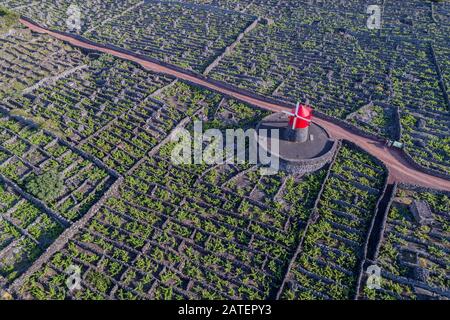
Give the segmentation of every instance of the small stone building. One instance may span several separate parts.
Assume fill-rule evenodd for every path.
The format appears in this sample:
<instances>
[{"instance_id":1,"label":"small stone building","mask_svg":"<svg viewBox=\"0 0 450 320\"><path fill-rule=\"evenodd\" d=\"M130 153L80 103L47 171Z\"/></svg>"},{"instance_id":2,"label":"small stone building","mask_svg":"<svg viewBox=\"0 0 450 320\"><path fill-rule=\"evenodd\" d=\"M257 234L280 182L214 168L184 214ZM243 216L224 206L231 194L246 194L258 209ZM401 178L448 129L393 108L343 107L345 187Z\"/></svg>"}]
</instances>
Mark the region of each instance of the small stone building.
<instances>
[{"instance_id":1,"label":"small stone building","mask_svg":"<svg viewBox=\"0 0 450 320\"><path fill-rule=\"evenodd\" d=\"M429 205L426 201L418 200L414 200L410 206L410 210L414 217L417 222L421 225L428 225L432 223L434 219Z\"/></svg>"}]
</instances>

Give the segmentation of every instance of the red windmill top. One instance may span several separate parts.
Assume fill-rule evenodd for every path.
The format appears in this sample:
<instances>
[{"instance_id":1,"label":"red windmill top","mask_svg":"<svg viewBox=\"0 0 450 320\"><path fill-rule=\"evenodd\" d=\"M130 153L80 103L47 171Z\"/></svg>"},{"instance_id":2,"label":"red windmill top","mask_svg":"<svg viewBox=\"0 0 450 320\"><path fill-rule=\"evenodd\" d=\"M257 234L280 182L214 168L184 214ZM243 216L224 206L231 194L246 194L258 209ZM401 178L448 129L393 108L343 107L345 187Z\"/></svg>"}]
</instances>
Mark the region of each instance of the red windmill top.
<instances>
[{"instance_id":1,"label":"red windmill top","mask_svg":"<svg viewBox=\"0 0 450 320\"><path fill-rule=\"evenodd\" d=\"M312 121L312 114L313 110L311 107L297 103L296 108L292 110L292 112L283 111L288 115L289 115L289 124L292 128L293 129L303 129L309 127Z\"/></svg>"}]
</instances>

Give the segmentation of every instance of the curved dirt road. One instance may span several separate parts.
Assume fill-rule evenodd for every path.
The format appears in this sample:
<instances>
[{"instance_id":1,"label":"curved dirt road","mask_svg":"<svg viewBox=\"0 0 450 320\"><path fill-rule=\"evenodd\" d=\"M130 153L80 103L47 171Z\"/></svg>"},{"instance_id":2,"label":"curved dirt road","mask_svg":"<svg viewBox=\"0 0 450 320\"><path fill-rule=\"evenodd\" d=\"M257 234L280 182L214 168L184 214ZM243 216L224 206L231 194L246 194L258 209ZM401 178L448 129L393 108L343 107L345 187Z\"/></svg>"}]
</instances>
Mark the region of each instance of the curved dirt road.
<instances>
[{"instance_id":1,"label":"curved dirt road","mask_svg":"<svg viewBox=\"0 0 450 320\"><path fill-rule=\"evenodd\" d=\"M316 118L315 121L326 129L332 137L339 139L346 139L356 144L385 163L390 171L389 182L401 182L450 191L450 181L445 179L433 176L417 170L410 165L401 155L397 150L386 147L378 141L363 137L326 120ZM229 89L185 73L127 54L110 49L104 48L89 44L69 36L50 31L25 20L21 19L22 24L36 32L48 34L58 39L75 46L110 54L117 57L138 63L148 70L156 72L170 75L174 77L194 83L203 87L211 89L245 102L258 106L265 109L277 112L288 109L280 105L260 100L255 98Z\"/></svg>"}]
</instances>

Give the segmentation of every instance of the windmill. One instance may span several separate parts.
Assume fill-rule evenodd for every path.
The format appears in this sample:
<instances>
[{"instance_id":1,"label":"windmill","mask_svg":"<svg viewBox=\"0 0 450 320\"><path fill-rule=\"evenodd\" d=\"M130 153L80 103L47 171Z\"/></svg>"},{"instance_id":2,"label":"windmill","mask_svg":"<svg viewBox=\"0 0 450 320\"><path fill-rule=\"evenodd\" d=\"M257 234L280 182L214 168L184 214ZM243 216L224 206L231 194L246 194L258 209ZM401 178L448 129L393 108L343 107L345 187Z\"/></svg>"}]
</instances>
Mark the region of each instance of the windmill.
<instances>
[{"instance_id":1,"label":"windmill","mask_svg":"<svg viewBox=\"0 0 450 320\"><path fill-rule=\"evenodd\" d=\"M260 147L280 159L280 168L292 174L297 173L303 174L309 172L313 172L322 167L331 160L336 149L337 145L337 141L332 139L325 129L313 121L313 108L307 105L297 103L295 108L281 112L273 113L263 118L257 126L257 130L267 130L266 132L276 133L274 138L268 144L266 139L257 138Z\"/></svg>"},{"instance_id":2,"label":"windmill","mask_svg":"<svg viewBox=\"0 0 450 320\"><path fill-rule=\"evenodd\" d=\"M313 109L311 107L303 105L298 102L295 109L290 112L286 111L282 111L289 116L289 126L290 128L287 133L288 137L292 140L299 142L307 142L309 133L309 128L312 122L312 113Z\"/></svg>"}]
</instances>

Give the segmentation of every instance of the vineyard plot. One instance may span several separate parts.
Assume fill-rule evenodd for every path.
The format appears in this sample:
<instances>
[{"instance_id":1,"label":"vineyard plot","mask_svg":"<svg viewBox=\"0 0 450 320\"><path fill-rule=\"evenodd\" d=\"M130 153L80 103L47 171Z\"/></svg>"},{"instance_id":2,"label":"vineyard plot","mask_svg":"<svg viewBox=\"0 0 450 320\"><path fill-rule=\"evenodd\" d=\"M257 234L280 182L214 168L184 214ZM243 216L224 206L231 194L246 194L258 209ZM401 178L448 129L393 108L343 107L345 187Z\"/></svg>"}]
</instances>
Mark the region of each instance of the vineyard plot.
<instances>
[{"instance_id":1,"label":"vineyard plot","mask_svg":"<svg viewBox=\"0 0 450 320\"><path fill-rule=\"evenodd\" d=\"M88 159L84 158L76 149L70 147L56 137L34 126L3 115L0 119L0 175L18 185L24 190L28 189L31 180L50 172L54 172L61 180L61 186L50 199L38 194L32 194L61 216L63 220L72 221L79 219L108 187L114 179L105 168L100 167ZM35 189L29 192L39 192ZM38 188L45 188L43 184Z\"/></svg>"},{"instance_id":2,"label":"vineyard plot","mask_svg":"<svg viewBox=\"0 0 450 320\"><path fill-rule=\"evenodd\" d=\"M54 241L64 228L59 222L22 197L5 184L0 183L0 287L5 288L25 270L45 249L50 243Z\"/></svg>"},{"instance_id":3,"label":"vineyard plot","mask_svg":"<svg viewBox=\"0 0 450 320\"><path fill-rule=\"evenodd\" d=\"M163 61L200 72L229 46L244 29L254 21L255 17L220 9L213 10L200 6L195 6L181 3L157 1L149 1L136 8L90 32L86 33L86 37L97 42L111 44Z\"/></svg>"},{"instance_id":4,"label":"vineyard plot","mask_svg":"<svg viewBox=\"0 0 450 320\"><path fill-rule=\"evenodd\" d=\"M22 96L7 101L3 104L10 112L15 113L39 122L44 122L49 130L75 143L80 143L134 108L138 105L151 102L151 94L170 83L172 79L158 74L148 73L142 69L128 62L124 62L107 55L101 55L100 57L94 56L90 59L87 68L79 70L49 85L38 88Z\"/></svg>"},{"instance_id":5,"label":"vineyard plot","mask_svg":"<svg viewBox=\"0 0 450 320\"><path fill-rule=\"evenodd\" d=\"M365 30L364 14L350 13L343 16L338 12L306 6L290 10L286 8L282 15L271 24L261 24L244 38L231 54L225 57L211 73L212 77L258 93L271 96L277 99L293 102L299 99L307 100L319 110L332 116L344 119L364 106L372 102L389 102L389 66L392 59L390 51L378 49L390 47L388 39L381 38L375 33ZM372 122L369 116L366 122Z\"/></svg>"},{"instance_id":6,"label":"vineyard plot","mask_svg":"<svg viewBox=\"0 0 450 320\"><path fill-rule=\"evenodd\" d=\"M128 171L154 147L164 139L169 137L168 135L183 119L187 119L200 109L215 104L220 97L216 94L189 86L181 82L177 82L158 93L136 104L126 112L103 128L101 133L86 140L81 147L85 151L103 160L106 165L122 174Z\"/></svg>"},{"instance_id":7,"label":"vineyard plot","mask_svg":"<svg viewBox=\"0 0 450 320\"><path fill-rule=\"evenodd\" d=\"M46 294L54 285L52 280L58 273L54 270L62 270L69 264L80 264L87 271L83 283L83 289L73 295L77 298L88 298L92 295L100 297L155 299L198 298L216 299L221 298L267 298L282 275L282 268L288 257L298 229L298 222L290 221L287 215L269 208L249 198L239 197L231 191L225 192L204 182L197 182L195 190L189 184L196 180L194 173L172 167L162 159L148 160L139 167L134 175L129 177L122 187L118 196L109 200L83 230L68 245L63 252L52 258L42 271L32 276L24 285L23 294L38 298L36 292L41 288L39 295Z\"/></svg>"},{"instance_id":8,"label":"vineyard plot","mask_svg":"<svg viewBox=\"0 0 450 320\"><path fill-rule=\"evenodd\" d=\"M432 190L422 190L409 186L399 185L392 203L384 227L384 231L378 256L375 261L368 262L381 267L381 288L377 290L368 288L364 286L361 291L361 297L365 299L448 299L450 295L448 289L450 285L449 270L449 257L448 240L450 235L449 226L449 215L450 203L449 194ZM363 282L368 280L364 277Z\"/></svg>"},{"instance_id":9,"label":"vineyard plot","mask_svg":"<svg viewBox=\"0 0 450 320\"><path fill-rule=\"evenodd\" d=\"M450 123L449 107L445 100L444 93L440 85L437 70L432 61L432 54L430 45L421 46L421 45L404 43L398 47L403 58L402 63L398 62L393 75L393 89L395 94L392 103L399 108L402 132L401 139L405 144L405 149L417 163L423 166L445 174L450 174L450 138L448 134Z\"/></svg>"},{"instance_id":10,"label":"vineyard plot","mask_svg":"<svg viewBox=\"0 0 450 320\"><path fill-rule=\"evenodd\" d=\"M109 20L138 5L144 1L138 0L90 0L73 2L64 0L53 0L49 1L39 0L35 1L23 0L14 0L4 4L23 15L34 20L42 25L50 28L70 32L78 32L82 33L86 31L97 27ZM68 10L75 5L81 14L78 16L76 10ZM77 29L78 18L79 17L80 29Z\"/></svg>"},{"instance_id":11,"label":"vineyard plot","mask_svg":"<svg viewBox=\"0 0 450 320\"><path fill-rule=\"evenodd\" d=\"M283 299L352 299L355 295L360 272L360 266L365 257L365 249L372 225L378 202L383 192L387 177L386 169L378 161L361 151L344 142L331 169L329 177L325 182L321 196L305 234L300 252L293 263L280 296Z\"/></svg>"},{"instance_id":12,"label":"vineyard plot","mask_svg":"<svg viewBox=\"0 0 450 320\"><path fill-rule=\"evenodd\" d=\"M19 94L24 90L36 84L46 78L57 76L74 68L84 64L86 59L84 55L78 50L66 45L59 41L45 35L37 35L22 27L16 26L10 30L7 34L0 35L0 101L6 97L15 94Z\"/></svg>"},{"instance_id":13,"label":"vineyard plot","mask_svg":"<svg viewBox=\"0 0 450 320\"><path fill-rule=\"evenodd\" d=\"M269 177L260 177L250 165L234 165L230 164L193 166L185 165L176 166L170 163L170 151L173 146L170 142L161 146L158 153L134 166L127 174L116 195L108 200L61 252L52 257L41 270L26 280L21 290L21 296L28 298L39 298L48 294L63 298L171 299L180 298L196 299L201 298L214 299L223 298L242 299L269 298L277 290L287 264L320 188L325 171L305 176L286 176L282 173ZM233 114L247 106L220 98L208 101L199 117L210 117L210 122L214 123L223 116L223 111ZM193 93L198 97L205 96L181 83L163 91L157 98L168 104L177 105L184 103L188 106ZM65 293L63 284L58 282L59 273L71 264L80 265L83 271L82 291ZM245 117L230 119L239 123L246 123L263 116L258 110L248 109ZM246 188L241 187L241 181L246 181ZM271 190L266 185L274 185ZM295 196L297 201L290 201Z\"/></svg>"}]
</instances>

